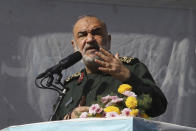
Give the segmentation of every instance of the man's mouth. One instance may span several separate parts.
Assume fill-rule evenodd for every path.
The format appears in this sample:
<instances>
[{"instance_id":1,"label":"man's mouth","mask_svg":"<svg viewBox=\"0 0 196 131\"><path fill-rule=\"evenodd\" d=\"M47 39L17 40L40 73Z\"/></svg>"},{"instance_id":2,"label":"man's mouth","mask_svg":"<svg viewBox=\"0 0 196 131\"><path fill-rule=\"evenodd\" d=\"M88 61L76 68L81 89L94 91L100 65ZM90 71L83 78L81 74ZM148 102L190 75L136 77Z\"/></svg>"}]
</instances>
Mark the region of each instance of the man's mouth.
<instances>
[{"instance_id":1,"label":"man's mouth","mask_svg":"<svg viewBox=\"0 0 196 131\"><path fill-rule=\"evenodd\" d=\"M99 47L89 46L91 47L87 47L86 50L87 52L88 50L91 51L89 50L94 51L98 51L99 49Z\"/></svg>"}]
</instances>

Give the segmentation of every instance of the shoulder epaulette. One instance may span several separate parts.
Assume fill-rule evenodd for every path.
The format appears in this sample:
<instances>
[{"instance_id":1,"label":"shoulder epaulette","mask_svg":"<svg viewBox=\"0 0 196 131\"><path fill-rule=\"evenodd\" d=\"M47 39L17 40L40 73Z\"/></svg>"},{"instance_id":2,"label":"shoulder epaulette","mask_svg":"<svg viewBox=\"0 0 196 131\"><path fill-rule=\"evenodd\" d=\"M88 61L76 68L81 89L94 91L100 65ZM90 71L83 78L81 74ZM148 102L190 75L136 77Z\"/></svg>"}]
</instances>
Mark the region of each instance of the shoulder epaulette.
<instances>
[{"instance_id":1,"label":"shoulder epaulette","mask_svg":"<svg viewBox=\"0 0 196 131\"><path fill-rule=\"evenodd\" d=\"M128 64L132 62L132 61L136 59L132 57L123 56L125 57L120 57L120 60L124 63Z\"/></svg>"},{"instance_id":2,"label":"shoulder epaulette","mask_svg":"<svg viewBox=\"0 0 196 131\"><path fill-rule=\"evenodd\" d=\"M66 78L65 82L67 82L65 83L69 82L74 79L79 77L81 74L81 72L76 72L78 73L75 73L72 75Z\"/></svg>"}]
</instances>

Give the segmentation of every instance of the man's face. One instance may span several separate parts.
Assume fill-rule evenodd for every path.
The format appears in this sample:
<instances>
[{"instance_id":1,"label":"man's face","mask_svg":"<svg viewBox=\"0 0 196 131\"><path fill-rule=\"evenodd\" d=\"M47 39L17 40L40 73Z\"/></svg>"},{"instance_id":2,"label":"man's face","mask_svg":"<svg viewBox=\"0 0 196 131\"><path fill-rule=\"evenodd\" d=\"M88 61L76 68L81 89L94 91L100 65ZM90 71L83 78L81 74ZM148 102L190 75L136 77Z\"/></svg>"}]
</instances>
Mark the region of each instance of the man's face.
<instances>
[{"instance_id":1,"label":"man's face","mask_svg":"<svg viewBox=\"0 0 196 131\"><path fill-rule=\"evenodd\" d=\"M103 23L96 18L94 17L85 17L81 19L75 24L73 31L74 35L74 39L72 42L72 44L75 50L79 50L82 54L84 59L88 59L93 60L97 57L95 53L97 50L98 52L100 47L101 47L107 50L111 49L110 48L110 35L108 35L105 27Z\"/></svg>"}]
</instances>

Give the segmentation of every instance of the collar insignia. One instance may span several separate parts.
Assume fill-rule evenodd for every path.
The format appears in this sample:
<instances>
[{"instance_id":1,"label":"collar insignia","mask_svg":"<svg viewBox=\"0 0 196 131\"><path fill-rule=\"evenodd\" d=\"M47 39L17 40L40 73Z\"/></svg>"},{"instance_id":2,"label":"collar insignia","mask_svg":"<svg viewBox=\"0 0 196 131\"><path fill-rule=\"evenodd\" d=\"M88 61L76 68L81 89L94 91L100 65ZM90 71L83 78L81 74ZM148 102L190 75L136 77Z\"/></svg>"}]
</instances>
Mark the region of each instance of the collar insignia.
<instances>
[{"instance_id":1,"label":"collar insignia","mask_svg":"<svg viewBox=\"0 0 196 131\"><path fill-rule=\"evenodd\" d=\"M135 58L131 57L129 57L123 56L125 57L120 57L120 59L123 63L127 63L128 64L132 62Z\"/></svg>"},{"instance_id":2,"label":"collar insignia","mask_svg":"<svg viewBox=\"0 0 196 131\"><path fill-rule=\"evenodd\" d=\"M81 74L81 72L78 72L74 74L69 77L66 78L65 82L67 83L76 78L78 78Z\"/></svg>"}]
</instances>

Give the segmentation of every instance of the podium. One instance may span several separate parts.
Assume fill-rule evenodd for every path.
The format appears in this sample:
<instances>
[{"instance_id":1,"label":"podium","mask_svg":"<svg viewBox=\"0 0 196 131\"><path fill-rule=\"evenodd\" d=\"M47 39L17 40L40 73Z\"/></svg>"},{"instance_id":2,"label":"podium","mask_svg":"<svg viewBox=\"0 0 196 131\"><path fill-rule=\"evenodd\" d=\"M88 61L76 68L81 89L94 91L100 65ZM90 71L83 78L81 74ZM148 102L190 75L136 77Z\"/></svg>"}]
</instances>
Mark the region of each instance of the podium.
<instances>
[{"instance_id":1,"label":"podium","mask_svg":"<svg viewBox=\"0 0 196 131\"><path fill-rule=\"evenodd\" d=\"M120 117L118 118L96 118L76 119L70 120L54 121L37 123L21 125L17 126L13 126L0 130L1 131L196 131L196 128L181 126L173 124L156 121L148 120L140 118L132 117Z\"/></svg>"}]
</instances>

